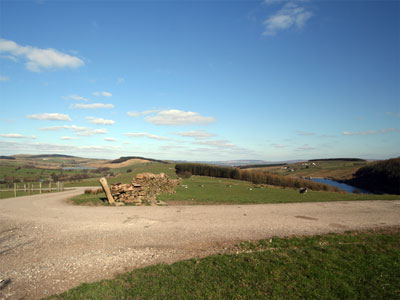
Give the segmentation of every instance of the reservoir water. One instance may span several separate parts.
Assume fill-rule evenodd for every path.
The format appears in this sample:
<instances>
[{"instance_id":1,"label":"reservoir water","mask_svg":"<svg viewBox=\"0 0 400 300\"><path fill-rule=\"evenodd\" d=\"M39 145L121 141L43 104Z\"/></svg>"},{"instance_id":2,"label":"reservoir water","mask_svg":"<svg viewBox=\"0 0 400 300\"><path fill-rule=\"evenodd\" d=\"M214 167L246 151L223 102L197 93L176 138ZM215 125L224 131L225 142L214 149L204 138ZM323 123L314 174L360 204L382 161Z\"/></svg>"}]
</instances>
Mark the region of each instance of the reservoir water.
<instances>
[{"instance_id":1,"label":"reservoir water","mask_svg":"<svg viewBox=\"0 0 400 300\"><path fill-rule=\"evenodd\" d=\"M326 184L337 187L341 190L349 193L353 193L355 189L356 190L360 191L360 193L367 194L371 194L371 192L367 191L367 190L355 187L354 187L350 185L327 179L317 178L312 178L312 182L313 181Z\"/></svg>"}]
</instances>

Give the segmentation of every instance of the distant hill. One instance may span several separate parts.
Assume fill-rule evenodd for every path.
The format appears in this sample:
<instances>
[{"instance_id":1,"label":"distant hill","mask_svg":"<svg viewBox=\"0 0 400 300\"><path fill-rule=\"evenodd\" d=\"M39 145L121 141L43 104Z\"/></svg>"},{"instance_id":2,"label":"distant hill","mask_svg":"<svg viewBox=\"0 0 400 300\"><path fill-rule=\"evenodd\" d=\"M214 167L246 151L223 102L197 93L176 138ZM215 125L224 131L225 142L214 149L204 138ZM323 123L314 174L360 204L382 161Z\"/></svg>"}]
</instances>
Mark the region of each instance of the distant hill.
<instances>
[{"instance_id":1,"label":"distant hill","mask_svg":"<svg viewBox=\"0 0 400 300\"><path fill-rule=\"evenodd\" d=\"M66 155L58 154L43 154L39 155L30 155L29 158L52 158L50 157L59 158L78 158L75 156Z\"/></svg>"},{"instance_id":2,"label":"distant hill","mask_svg":"<svg viewBox=\"0 0 400 300\"><path fill-rule=\"evenodd\" d=\"M249 167L247 168L254 167L252 168L257 167L275 165L275 166L287 164L301 162L305 160L298 160L278 161L274 161L252 160L230 160L228 161L195 161L192 163L197 163L213 165L221 166L242 167ZM181 163L185 163L189 161L176 161L174 162Z\"/></svg>"},{"instance_id":3,"label":"distant hill","mask_svg":"<svg viewBox=\"0 0 400 300\"><path fill-rule=\"evenodd\" d=\"M16 158L12 156L0 156L0 159L6 159L15 160Z\"/></svg>"},{"instance_id":4,"label":"distant hill","mask_svg":"<svg viewBox=\"0 0 400 300\"><path fill-rule=\"evenodd\" d=\"M165 162L165 161L148 158L141 157L137 156L128 156L124 157L121 157L118 159L113 160L107 163L113 164L117 164L125 162L129 160L137 159L138 160L144 160L154 162L162 163L166 164L169 162Z\"/></svg>"},{"instance_id":5,"label":"distant hill","mask_svg":"<svg viewBox=\"0 0 400 300\"><path fill-rule=\"evenodd\" d=\"M343 161L360 162L366 162L367 160L356 158L327 158L323 159L314 159L308 160L309 162L320 161Z\"/></svg>"}]
</instances>

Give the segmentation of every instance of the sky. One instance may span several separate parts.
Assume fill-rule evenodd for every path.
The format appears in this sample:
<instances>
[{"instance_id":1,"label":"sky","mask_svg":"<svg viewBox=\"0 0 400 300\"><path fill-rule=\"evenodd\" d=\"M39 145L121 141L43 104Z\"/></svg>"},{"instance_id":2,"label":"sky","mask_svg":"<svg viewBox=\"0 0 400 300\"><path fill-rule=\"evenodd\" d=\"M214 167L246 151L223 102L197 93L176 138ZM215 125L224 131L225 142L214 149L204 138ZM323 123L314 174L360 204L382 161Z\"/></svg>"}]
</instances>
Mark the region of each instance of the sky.
<instances>
[{"instance_id":1,"label":"sky","mask_svg":"<svg viewBox=\"0 0 400 300\"><path fill-rule=\"evenodd\" d=\"M354 157L370 159L383 159L400 156L400 1L283 1L277 0L243 1L46 1L14 1L0 0L0 155L57 153L84 157L113 159L122 156L141 156L159 159L205 161L249 159L271 161L339 157Z\"/></svg>"}]
</instances>

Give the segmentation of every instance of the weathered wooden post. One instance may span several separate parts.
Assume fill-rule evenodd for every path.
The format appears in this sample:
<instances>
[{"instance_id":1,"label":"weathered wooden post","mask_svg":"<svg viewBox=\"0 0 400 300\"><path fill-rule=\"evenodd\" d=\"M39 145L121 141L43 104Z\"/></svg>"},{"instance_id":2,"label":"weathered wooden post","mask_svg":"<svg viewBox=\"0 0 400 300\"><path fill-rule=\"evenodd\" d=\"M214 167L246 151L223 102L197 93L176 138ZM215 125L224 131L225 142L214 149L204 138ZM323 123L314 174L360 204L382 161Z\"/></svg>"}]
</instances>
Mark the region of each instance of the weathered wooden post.
<instances>
[{"instance_id":1,"label":"weathered wooden post","mask_svg":"<svg viewBox=\"0 0 400 300\"><path fill-rule=\"evenodd\" d=\"M52 189L51 185L51 181L49 181L49 192L51 192L51 187Z\"/></svg>"},{"instance_id":2,"label":"weathered wooden post","mask_svg":"<svg viewBox=\"0 0 400 300\"><path fill-rule=\"evenodd\" d=\"M57 192L61 191L60 190L60 183L58 180L57 185Z\"/></svg>"},{"instance_id":3,"label":"weathered wooden post","mask_svg":"<svg viewBox=\"0 0 400 300\"><path fill-rule=\"evenodd\" d=\"M14 183L14 197L17 197L17 183Z\"/></svg>"},{"instance_id":4,"label":"weathered wooden post","mask_svg":"<svg viewBox=\"0 0 400 300\"><path fill-rule=\"evenodd\" d=\"M106 177L105 179L104 177L100 179L100 183L107 197L109 203L111 204L115 204L115 202L113 198L107 182Z\"/></svg>"},{"instance_id":5,"label":"weathered wooden post","mask_svg":"<svg viewBox=\"0 0 400 300\"><path fill-rule=\"evenodd\" d=\"M42 191L42 182L39 182L39 192L41 195Z\"/></svg>"},{"instance_id":6,"label":"weathered wooden post","mask_svg":"<svg viewBox=\"0 0 400 300\"><path fill-rule=\"evenodd\" d=\"M28 191L27 190L27 187L25 182L24 187L24 192Z\"/></svg>"},{"instance_id":7,"label":"weathered wooden post","mask_svg":"<svg viewBox=\"0 0 400 300\"><path fill-rule=\"evenodd\" d=\"M30 196L31 194L31 183L28 183L28 192Z\"/></svg>"}]
</instances>

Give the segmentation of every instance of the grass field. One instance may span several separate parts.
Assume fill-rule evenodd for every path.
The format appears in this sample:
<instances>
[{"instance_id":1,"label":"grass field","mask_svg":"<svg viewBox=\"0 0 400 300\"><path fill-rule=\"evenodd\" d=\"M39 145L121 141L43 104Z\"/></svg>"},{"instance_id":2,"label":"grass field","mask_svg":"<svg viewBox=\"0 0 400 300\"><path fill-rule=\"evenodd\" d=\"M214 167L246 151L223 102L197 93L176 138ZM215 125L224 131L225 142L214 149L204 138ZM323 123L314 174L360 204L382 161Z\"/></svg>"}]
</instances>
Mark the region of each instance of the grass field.
<instances>
[{"instance_id":1,"label":"grass field","mask_svg":"<svg viewBox=\"0 0 400 300\"><path fill-rule=\"evenodd\" d=\"M47 299L382 299L389 300L400 299L400 233L398 228L390 231L338 234L332 234L310 237L275 238L254 242L243 243L230 250L231 254L215 255L200 259L192 259L175 263L171 265L161 264L136 270L118 276L114 279L88 284L83 284L69 291Z\"/></svg>"},{"instance_id":2,"label":"grass field","mask_svg":"<svg viewBox=\"0 0 400 300\"><path fill-rule=\"evenodd\" d=\"M187 204L248 204L302 202L337 201L346 200L378 200L382 199L391 200L399 199L399 195L375 195L339 193L332 192L310 191L301 195L297 189L273 187L262 188L261 186L253 185L252 183L236 180L197 176L192 176L191 178L183 180L181 186L178 187L175 194L159 196L156 198L167 202L177 203L180 202Z\"/></svg>"},{"instance_id":3,"label":"grass field","mask_svg":"<svg viewBox=\"0 0 400 300\"><path fill-rule=\"evenodd\" d=\"M304 177L309 176L313 177L328 178L334 179L341 180L351 179L353 174L360 168L368 163L367 162L337 161L313 161L317 165L312 165L312 162L306 162L307 165L302 165L305 163L298 163L286 165L287 169L283 169L283 166L276 167L254 168L249 170L267 171L287 176L296 177ZM290 171L292 168L294 171Z\"/></svg>"},{"instance_id":4,"label":"grass field","mask_svg":"<svg viewBox=\"0 0 400 300\"><path fill-rule=\"evenodd\" d=\"M248 182L236 180L197 176L192 176L191 178L183 180L181 185L177 187L175 194L157 196L157 199L164 201L171 205L227 204L254 204L277 203L304 202L343 201L366 200L394 200L399 199L399 195L392 195L354 194L314 191L309 191L304 194L300 194L296 189L273 187L261 187ZM72 200L75 204L86 205L102 205L105 203L100 199L106 197L103 193L98 195L82 195L74 197Z\"/></svg>"}]
</instances>

